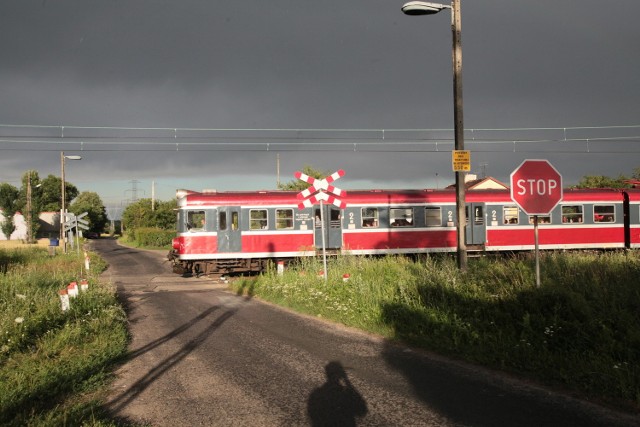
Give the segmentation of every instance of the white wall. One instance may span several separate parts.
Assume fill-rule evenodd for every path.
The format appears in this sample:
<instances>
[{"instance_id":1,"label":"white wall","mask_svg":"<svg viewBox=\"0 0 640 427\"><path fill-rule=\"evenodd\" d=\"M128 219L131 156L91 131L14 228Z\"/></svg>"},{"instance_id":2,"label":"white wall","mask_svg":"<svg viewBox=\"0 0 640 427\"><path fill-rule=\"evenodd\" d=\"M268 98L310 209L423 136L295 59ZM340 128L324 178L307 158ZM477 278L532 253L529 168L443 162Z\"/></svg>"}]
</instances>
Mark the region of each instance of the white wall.
<instances>
[{"instance_id":1,"label":"white wall","mask_svg":"<svg viewBox=\"0 0 640 427\"><path fill-rule=\"evenodd\" d=\"M27 231L26 222L24 216L20 213L16 213L14 216L14 221L15 229L11 236L10 240L25 240L27 236ZM0 212L0 223L4 222L5 218L2 212ZM5 235L0 231L0 240L7 240Z\"/></svg>"}]
</instances>

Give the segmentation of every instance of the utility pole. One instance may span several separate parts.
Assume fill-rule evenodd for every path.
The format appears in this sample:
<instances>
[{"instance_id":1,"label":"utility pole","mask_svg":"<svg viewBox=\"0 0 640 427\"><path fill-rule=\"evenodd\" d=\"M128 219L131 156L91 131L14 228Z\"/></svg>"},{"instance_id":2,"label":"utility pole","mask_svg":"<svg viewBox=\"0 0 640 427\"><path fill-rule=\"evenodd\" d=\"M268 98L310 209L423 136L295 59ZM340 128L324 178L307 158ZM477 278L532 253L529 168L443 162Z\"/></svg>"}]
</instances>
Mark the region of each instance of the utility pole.
<instances>
[{"instance_id":1,"label":"utility pole","mask_svg":"<svg viewBox=\"0 0 640 427\"><path fill-rule=\"evenodd\" d=\"M29 169L28 173L27 188L27 203L26 207L27 213L27 243L32 243L33 239L32 232L32 197L31 176L31 172Z\"/></svg>"},{"instance_id":2,"label":"utility pole","mask_svg":"<svg viewBox=\"0 0 640 427\"><path fill-rule=\"evenodd\" d=\"M277 183L277 189L280 189L280 155L281 154L277 153L277 162L276 166L277 180L276 185Z\"/></svg>"}]
</instances>

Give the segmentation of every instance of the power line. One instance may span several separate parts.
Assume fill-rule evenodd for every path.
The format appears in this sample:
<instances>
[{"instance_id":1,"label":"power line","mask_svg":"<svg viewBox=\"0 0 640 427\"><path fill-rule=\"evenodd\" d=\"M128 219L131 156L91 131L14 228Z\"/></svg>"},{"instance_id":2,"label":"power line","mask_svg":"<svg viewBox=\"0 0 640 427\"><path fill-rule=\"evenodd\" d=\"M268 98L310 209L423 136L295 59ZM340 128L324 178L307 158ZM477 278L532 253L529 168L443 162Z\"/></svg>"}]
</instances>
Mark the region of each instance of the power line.
<instances>
[{"instance_id":1,"label":"power line","mask_svg":"<svg viewBox=\"0 0 640 427\"><path fill-rule=\"evenodd\" d=\"M427 152L450 151L453 144L452 129L225 129L203 128L144 128L122 127L17 125L0 124L0 151L59 151L63 145L66 149L102 152L125 151L135 152L164 151L188 152L195 151L340 151L369 152ZM640 125L619 126L560 127L552 128L474 128L465 130L465 137L468 144L483 152L529 152L520 148L526 144L542 144L553 147L549 152L570 153L591 152L592 144L640 142ZM610 144L607 150L598 150L597 153L619 153L638 152L627 147L623 150L612 149ZM549 137L531 137L531 133L545 134L549 132L556 134ZM116 133L112 135L91 135L95 131ZM631 131L635 134L612 135L608 133ZM588 131L589 136L571 136ZM44 130L53 133L48 135L37 135ZM582 144L568 149L567 144ZM150 131L153 135L135 135ZM489 146L501 147L492 150ZM606 131L608 135L597 135Z\"/></svg>"}]
</instances>

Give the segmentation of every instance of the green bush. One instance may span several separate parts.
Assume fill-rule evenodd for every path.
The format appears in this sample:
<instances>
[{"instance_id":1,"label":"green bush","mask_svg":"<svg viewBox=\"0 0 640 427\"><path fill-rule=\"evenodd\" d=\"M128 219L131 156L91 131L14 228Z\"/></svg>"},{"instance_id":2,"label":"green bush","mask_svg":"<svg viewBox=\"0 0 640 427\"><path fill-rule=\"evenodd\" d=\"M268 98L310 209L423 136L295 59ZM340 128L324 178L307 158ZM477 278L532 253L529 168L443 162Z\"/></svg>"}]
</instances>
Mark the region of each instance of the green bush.
<instances>
[{"instance_id":1,"label":"green bush","mask_svg":"<svg viewBox=\"0 0 640 427\"><path fill-rule=\"evenodd\" d=\"M171 246L172 240L176 235L175 231L171 230L166 230L158 228L139 228L134 231L135 244L141 247L158 247L163 248Z\"/></svg>"}]
</instances>

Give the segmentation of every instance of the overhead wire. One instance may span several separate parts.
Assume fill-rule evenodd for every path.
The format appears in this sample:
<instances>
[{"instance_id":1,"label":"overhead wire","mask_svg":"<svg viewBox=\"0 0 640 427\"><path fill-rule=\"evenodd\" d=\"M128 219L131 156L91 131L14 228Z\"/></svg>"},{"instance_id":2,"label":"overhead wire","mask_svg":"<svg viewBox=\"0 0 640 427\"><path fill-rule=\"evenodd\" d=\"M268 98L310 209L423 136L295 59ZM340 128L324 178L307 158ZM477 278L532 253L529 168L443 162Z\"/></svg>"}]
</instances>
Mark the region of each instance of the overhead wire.
<instances>
[{"instance_id":1,"label":"overhead wire","mask_svg":"<svg viewBox=\"0 0 640 427\"><path fill-rule=\"evenodd\" d=\"M104 152L123 151L141 152L160 151L194 152L199 151L301 151L405 152L439 152L442 146L454 145L453 138L433 134L444 133L453 134L453 129L273 129L148 127L124 127L11 124L0 124L0 151L60 151L61 147L72 150ZM491 149L491 146L509 145L509 152L529 152L524 145L529 144L545 144L545 151L555 153L624 153L640 151L640 146L621 150L611 146L593 151L592 143L640 142L640 125L622 125L617 126L498 128L477 128L465 129L465 144L482 152L493 153L508 152L504 147ZM596 135L573 137L567 135L579 132L609 132L637 130L639 134L607 136ZM515 134L534 132L538 133L559 132L561 137L530 137L503 134L508 132ZM116 135L91 135L94 131L124 132ZM481 137L483 133L498 133L500 137ZM135 135L141 132L162 132L154 135ZM585 144L568 149L565 143ZM49 135L38 135L40 130L54 131Z\"/></svg>"}]
</instances>

